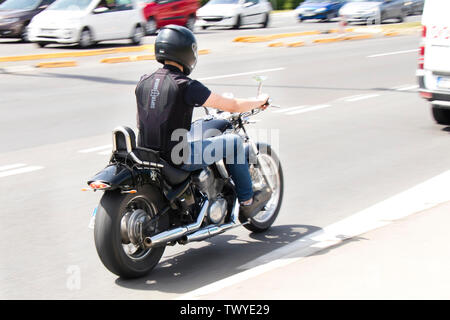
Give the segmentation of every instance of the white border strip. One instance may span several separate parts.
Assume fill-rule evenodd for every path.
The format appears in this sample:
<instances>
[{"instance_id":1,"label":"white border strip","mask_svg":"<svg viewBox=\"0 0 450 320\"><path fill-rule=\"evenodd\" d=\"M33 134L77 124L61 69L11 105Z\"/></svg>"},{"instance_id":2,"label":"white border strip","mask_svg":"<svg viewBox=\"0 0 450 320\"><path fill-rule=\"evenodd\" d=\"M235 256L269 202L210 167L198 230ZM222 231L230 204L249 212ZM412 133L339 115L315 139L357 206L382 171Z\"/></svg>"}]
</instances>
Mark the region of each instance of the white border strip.
<instances>
[{"instance_id":1,"label":"white border strip","mask_svg":"<svg viewBox=\"0 0 450 320\"><path fill-rule=\"evenodd\" d=\"M309 112L318 110L331 107L332 106L328 104L324 104L324 105L311 106L311 107L304 108L299 110L286 113L286 115L294 115Z\"/></svg>"},{"instance_id":2,"label":"white border strip","mask_svg":"<svg viewBox=\"0 0 450 320\"><path fill-rule=\"evenodd\" d=\"M10 170L13 169L25 166L27 164L23 164L19 163L20 164L15 164L3 166L0 167L0 171Z\"/></svg>"},{"instance_id":3,"label":"white border strip","mask_svg":"<svg viewBox=\"0 0 450 320\"><path fill-rule=\"evenodd\" d=\"M3 177L25 173L34 171L39 170L44 168L40 166L29 166L27 167L12 170L4 171L0 172L0 178Z\"/></svg>"},{"instance_id":4,"label":"white border strip","mask_svg":"<svg viewBox=\"0 0 450 320\"><path fill-rule=\"evenodd\" d=\"M91 148L78 151L80 153L88 153L102 150L107 149L112 149L112 145L111 144L109 145L105 145Z\"/></svg>"},{"instance_id":5,"label":"white border strip","mask_svg":"<svg viewBox=\"0 0 450 320\"><path fill-rule=\"evenodd\" d=\"M209 77L201 78L197 79L200 81L218 79L227 78L241 76L254 74L271 72L284 70L286 68L281 67L279 68L267 69L251 71L250 72L238 73L226 75L222 75Z\"/></svg>"},{"instance_id":6,"label":"white border strip","mask_svg":"<svg viewBox=\"0 0 450 320\"><path fill-rule=\"evenodd\" d=\"M367 56L367 58L371 58L387 56L394 55L409 53L417 52L420 50L418 49L414 49L410 50L398 51L394 52L378 54Z\"/></svg>"},{"instance_id":7,"label":"white border strip","mask_svg":"<svg viewBox=\"0 0 450 320\"><path fill-rule=\"evenodd\" d=\"M408 190L364 210L336 223L322 229L281 248L273 251L239 268L251 268L234 275L189 292L176 298L176 300L183 300L194 299L204 296L278 268L301 260L310 255L348 239L386 225L415 213L428 209L442 203L450 201L450 171L447 171Z\"/></svg>"}]
</instances>

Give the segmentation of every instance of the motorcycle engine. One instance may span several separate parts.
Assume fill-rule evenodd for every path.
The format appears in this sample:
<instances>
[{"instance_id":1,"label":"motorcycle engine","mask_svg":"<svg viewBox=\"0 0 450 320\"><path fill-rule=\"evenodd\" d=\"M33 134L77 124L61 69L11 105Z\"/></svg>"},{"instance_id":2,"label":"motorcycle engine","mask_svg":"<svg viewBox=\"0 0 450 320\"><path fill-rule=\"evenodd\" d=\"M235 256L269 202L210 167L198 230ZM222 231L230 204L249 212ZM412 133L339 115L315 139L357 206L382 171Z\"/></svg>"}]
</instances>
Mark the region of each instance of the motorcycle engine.
<instances>
[{"instance_id":1,"label":"motorcycle engine","mask_svg":"<svg viewBox=\"0 0 450 320\"><path fill-rule=\"evenodd\" d=\"M213 170L209 166L193 177L193 181L199 190L206 195L210 203L208 211L208 217L211 223L216 224L222 224L224 221L227 213L227 209L228 205L226 200L220 194L224 186L224 180L221 178L216 178Z\"/></svg>"}]
</instances>

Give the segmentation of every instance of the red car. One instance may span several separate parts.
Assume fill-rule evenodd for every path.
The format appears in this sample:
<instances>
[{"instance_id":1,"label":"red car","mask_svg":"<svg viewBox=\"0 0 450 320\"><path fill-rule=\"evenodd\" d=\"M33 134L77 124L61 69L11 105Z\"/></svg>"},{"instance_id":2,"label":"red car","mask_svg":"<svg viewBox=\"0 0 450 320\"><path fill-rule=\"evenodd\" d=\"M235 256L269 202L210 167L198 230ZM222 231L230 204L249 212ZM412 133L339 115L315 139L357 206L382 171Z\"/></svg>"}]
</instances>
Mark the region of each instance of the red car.
<instances>
[{"instance_id":1,"label":"red car","mask_svg":"<svg viewBox=\"0 0 450 320\"><path fill-rule=\"evenodd\" d=\"M185 26L191 30L194 29L196 18L196 12L200 5L200 0L141 0L141 4L143 7L143 12L147 21L146 30L147 34L155 34L157 30L166 25L173 24Z\"/></svg>"}]
</instances>

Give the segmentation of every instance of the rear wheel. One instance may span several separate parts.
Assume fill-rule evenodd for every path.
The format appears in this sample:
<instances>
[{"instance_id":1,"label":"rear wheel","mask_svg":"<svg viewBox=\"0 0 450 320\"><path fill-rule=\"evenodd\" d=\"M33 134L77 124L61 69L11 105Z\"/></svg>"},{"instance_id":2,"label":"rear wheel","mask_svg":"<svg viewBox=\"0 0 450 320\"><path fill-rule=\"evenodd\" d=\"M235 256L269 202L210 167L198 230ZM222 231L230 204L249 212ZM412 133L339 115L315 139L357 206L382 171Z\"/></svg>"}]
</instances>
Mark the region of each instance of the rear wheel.
<instances>
[{"instance_id":1,"label":"rear wheel","mask_svg":"<svg viewBox=\"0 0 450 320\"><path fill-rule=\"evenodd\" d=\"M137 26L136 26L133 32L133 34L131 38L131 41L133 45L137 45L141 44L142 39L144 36L144 32L143 28L139 25Z\"/></svg>"},{"instance_id":2,"label":"rear wheel","mask_svg":"<svg viewBox=\"0 0 450 320\"><path fill-rule=\"evenodd\" d=\"M404 22L406 15L406 14L402 9L401 14L398 18L398 22L402 23L403 22Z\"/></svg>"},{"instance_id":3,"label":"rear wheel","mask_svg":"<svg viewBox=\"0 0 450 320\"><path fill-rule=\"evenodd\" d=\"M155 217L163 208L164 202L158 189L148 185L143 187L134 194L122 194L120 190L106 191L101 200L97 210L95 221L94 236L97 252L102 262L108 270L117 275L126 278L134 278L144 276L154 268L162 257L165 247L145 248L142 244L145 237L159 233L168 229L169 225L168 215L160 216L156 221Z\"/></svg>"},{"instance_id":4,"label":"rear wheel","mask_svg":"<svg viewBox=\"0 0 450 320\"><path fill-rule=\"evenodd\" d=\"M262 25L263 28L266 28L268 25L270 20L270 16L269 13L266 13L264 21Z\"/></svg>"},{"instance_id":5,"label":"rear wheel","mask_svg":"<svg viewBox=\"0 0 450 320\"><path fill-rule=\"evenodd\" d=\"M265 231L271 227L278 215L282 201L284 189L284 182L283 173L279 159L275 152L271 149L270 145L264 144L258 144L259 156L260 161L265 170L264 170L268 175L266 178L272 182L273 189L271 198L262 211L252 218L251 218L249 223L244 225L244 227L253 232L261 232ZM251 167L250 170L254 189L260 189L266 185L265 179L262 175L262 171L255 167ZM240 221L244 223L247 219L241 216L240 217Z\"/></svg>"},{"instance_id":6,"label":"rear wheel","mask_svg":"<svg viewBox=\"0 0 450 320\"><path fill-rule=\"evenodd\" d=\"M157 29L157 24L156 20L152 17L149 17L146 24L146 34L149 35L154 35L156 33Z\"/></svg>"},{"instance_id":7,"label":"rear wheel","mask_svg":"<svg viewBox=\"0 0 450 320\"><path fill-rule=\"evenodd\" d=\"M40 48L44 48L48 43L44 42L37 42L37 44Z\"/></svg>"},{"instance_id":8,"label":"rear wheel","mask_svg":"<svg viewBox=\"0 0 450 320\"><path fill-rule=\"evenodd\" d=\"M234 24L233 29L238 29L240 28L242 24L241 20L241 16L239 14L236 19L235 26Z\"/></svg>"},{"instance_id":9,"label":"rear wheel","mask_svg":"<svg viewBox=\"0 0 450 320\"><path fill-rule=\"evenodd\" d=\"M450 125L450 109L443 108L437 105L433 105L432 108L432 114L434 119L438 124L445 125Z\"/></svg>"},{"instance_id":10,"label":"rear wheel","mask_svg":"<svg viewBox=\"0 0 450 320\"><path fill-rule=\"evenodd\" d=\"M21 38L22 42L28 43L29 42L28 29L28 24L26 25L24 25L21 33Z\"/></svg>"}]
</instances>

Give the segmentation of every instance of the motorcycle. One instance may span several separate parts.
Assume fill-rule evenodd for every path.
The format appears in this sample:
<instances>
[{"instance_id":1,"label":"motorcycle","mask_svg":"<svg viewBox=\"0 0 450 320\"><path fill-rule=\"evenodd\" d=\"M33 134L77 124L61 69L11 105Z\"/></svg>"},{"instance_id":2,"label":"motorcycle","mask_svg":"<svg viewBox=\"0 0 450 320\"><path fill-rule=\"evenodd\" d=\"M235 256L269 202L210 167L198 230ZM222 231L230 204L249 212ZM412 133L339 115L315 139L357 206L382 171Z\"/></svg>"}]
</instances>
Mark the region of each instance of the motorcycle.
<instances>
[{"instance_id":1,"label":"motorcycle","mask_svg":"<svg viewBox=\"0 0 450 320\"><path fill-rule=\"evenodd\" d=\"M268 186L272 193L271 198L262 211L249 220L239 214L239 204L233 183L222 160L200 170L188 172L173 166L159 156L157 151L136 146L136 136L132 128L121 126L113 129L113 148L111 157L108 165L88 181L89 188L84 190L105 191L94 213L94 235L96 250L104 266L113 273L124 278L137 278L148 274L158 263L162 257L166 246L201 241L237 227L242 226L253 232L263 232L271 227L278 215L282 202L284 181L281 165L278 157L269 144L252 141L244 127L252 122L249 118L259 113L262 109L256 109L243 113L218 112L212 115L206 107L206 116L193 122L189 136L191 140L205 139L218 134L236 133L242 136L249 160L249 167L254 191ZM258 77L258 93L261 92L263 77Z\"/></svg>"}]
</instances>

